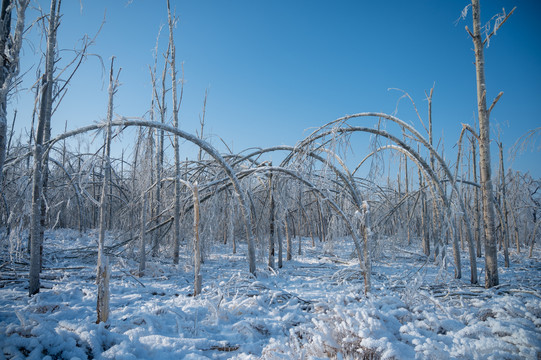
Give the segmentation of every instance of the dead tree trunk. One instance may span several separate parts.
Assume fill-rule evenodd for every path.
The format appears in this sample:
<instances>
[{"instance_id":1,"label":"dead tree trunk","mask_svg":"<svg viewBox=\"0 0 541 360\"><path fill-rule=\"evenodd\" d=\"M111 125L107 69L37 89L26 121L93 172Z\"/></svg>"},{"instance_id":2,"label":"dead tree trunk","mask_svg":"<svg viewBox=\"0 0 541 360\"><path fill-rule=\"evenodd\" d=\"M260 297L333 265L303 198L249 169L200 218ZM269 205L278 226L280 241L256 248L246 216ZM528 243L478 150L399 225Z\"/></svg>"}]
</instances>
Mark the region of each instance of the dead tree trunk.
<instances>
[{"instance_id":1,"label":"dead tree trunk","mask_svg":"<svg viewBox=\"0 0 541 360\"><path fill-rule=\"evenodd\" d=\"M286 215L284 217L284 225L286 240L286 260L288 261L292 260L292 242L288 224L288 211L286 211Z\"/></svg>"},{"instance_id":2,"label":"dead tree trunk","mask_svg":"<svg viewBox=\"0 0 541 360\"><path fill-rule=\"evenodd\" d=\"M268 267L271 269L275 269L275 262L274 258L275 254L275 206L273 192L272 171L269 174L269 182L268 184L269 188L270 210L270 219L269 232L268 255ZM272 164L269 165L272 166Z\"/></svg>"},{"instance_id":3,"label":"dead tree trunk","mask_svg":"<svg viewBox=\"0 0 541 360\"><path fill-rule=\"evenodd\" d=\"M11 43L7 46L10 41L11 21L11 13L13 4L13 0L2 0L0 11L0 53L3 57L0 63L0 193L3 193L3 170L7 149L7 102L8 94L14 79L19 74L19 54L22 42L26 9L30 0L17 0L17 19L14 36L12 38Z\"/></svg>"},{"instance_id":4,"label":"dead tree trunk","mask_svg":"<svg viewBox=\"0 0 541 360\"><path fill-rule=\"evenodd\" d=\"M278 244L278 268L282 268L283 266L283 243L281 231L278 219L278 218L275 214L275 227L276 225L275 234L275 240Z\"/></svg>"},{"instance_id":5,"label":"dead tree trunk","mask_svg":"<svg viewBox=\"0 0 541 360\"><path fill-rule=\"evenodd\" d=\"M192 187L194 204L193 210L194 212L194 296L201 294L202 286L202 275L200 274L201 262L201 246L199 234L200 208L198 190L198 186L196 182Z\"/></svg>"},{"instance_id":6,"label":"dead tree trunk","mask_svg":"<svg viewBox=\"0 0 541 360\"><path fill-rule=\"evenodd\" d=\"M156 213L157 215L155 221L156 227L161 221L161 206L162 196L161 197L164 156L164 133L163 129L156 129L156 177L157 179L155 192L156 206ZM158 104L160 116L160 122L164 125L166 118L166 107L165 103L166 99L166 78L168 63L166 59L162 72L161 81L161 96L159 99L157 93L155 93L155 97ZM158 242L161 236L161 230L157 228L155 238L156 242L152 245L158 248ZM178 257L178 243L175 244L173 251L173 258ZM165 58L169 58L169 47L168 49Z\"/></svg>"},{"instance_id":7,"label":"dead tree trunk","mask_svg":"<svg viewBox=\"0 0 541 360\"><path fill-rule=\"evenodd\" d=\"M141 219L140 243L139 262L139 277L143 277L146 267L146 226L147 218L146 220L147 200L145 191L142 195Z\"/></svg>"},{"instance_id":8,"label":"dead tree trunk","mask_svg":"<svg viewBox=\"0 0 541 360\"><path fill-rule=\"evenodd\" d=\"M43 115L40 110L40 117L43 116L45 120L44 129L43 142L46 143L51 139L51 122L53 98L53 94L54 80L53 76L55 60L56 46L56 35L59 24L58 20L59 18L58 14L60 10L61 0L51 0L51 6L50 23L48 33L46 61L45 77L47 77L47 81L50 85L46 94L46 100L42 97L42 101L46 101L45 112ZM47 224L47 209L46 204L43 200L41 203L40 251L40 272L42 265L42 261L44 234L44 230ZM47 152L43 154L42 165L42 198L47 199L47 191L49 174L48 161L49 157ZM56 10L52 4L56 2Z\"/></svg>"},{"instance_id":9,"label":"dead tree trunk","mask_svg":"<svg viewBox=\"0 0 541 360\"><path fill-rule=\"evenodd\" d=\"M319 221L316 221L316 230L319 232L320 236L319 235L320 242L326 242L326 235L325 220L323 215L323 211L321 203L318 198L316 198L316 202L317 210Z\"/></svg>"},{"instance_id":10,"label":"dead tree trunk","mask_svg":"<svg viewBox=\"0 0 541 360\"><path fill-rule=\"evenodd\" d=\"M506 189L505 172L503 154L503 144L498 140L499 155L500 167L501 191L502 217L502 230L504 234L503 236L504 258L504 266L508 268L509 266L509 234L508 217L508 213L506 199Z\"/></svg>"},{"instance_id":11,"label":"dead tree trunk","mask_svg":"<svg viewBox=\"0 0 541 360\"><path fill-rule=\"evenodd\" d=\"M230 205L231 211L228 212L228 222L229 220L228 229L228 237L231 239L232 243L232 253L236 255L236 249L235 228L235 223L236 213L235 206L231 203Z\"/></svg>"},{"instance_id":12,"label":"dead tree trunk","mask_svg":"<svg viewBox=\"0 0 541 360\"><path fill-rule=\"evenodd\" d=\"M180 194L181 190L180 177L180 165L179 142L178 137L174 136L174 153L175 169L174 192L174 235L173 233L174 249L173 260L176 265L179 261L180 226ZM176 52L173 35L174 21L171 12L169 0L167 0L168 19L169 31L169 45L171 53L170 65L172 85L173 126L177 129L179 125L178 116L179 106L182 99L182 83L181 86L181 98L177 100L176 56Z\"/></svg>"},{"instance_id":13,"label":"dead tree trunk","mask_svg":"<svg viewBox=\"0 0 541 360\"><path fill-rule=\"evenodd\" d=\"M53 73L52 75L54 61L56 24L56 0L52 0L51 5L47 40L46 71L42 79L42 91L41 96L40 111L36 133L36 139L34 149L34 166L31 221L31 239L29 281L29 295L33 295L39 292L39 275L41 268L41 238L42 231L41 214L42 202L43 180L42 174L43 146L47 123L47 117L50 117L52 101Z\"/></svg>"},{"instance_id":14,"label":"dead tree trunk","mask_svg":"<svg viewBox=\"0 0 541 360\"><path fill-rule=\"evenodd\" d=\"M364 240L363 248L364 266L364 276L365 294L368 294L371 290L371 263L369 249L369 240L371 236L370 212L368 203L365 201L362 205L362 216L363 220L362 229L362 233Z\"/></svg>"},{"instance_id":15,"label":"dead tree trunk","mask_svg":"<svg viewBox=\"0 0 541 360\"><path fill-rule=\"evenodd\" d=\"M539 226L541 223L540 221L534 221L534 229L532 233L530 245L529 254L529 258L532 258L533 254L533 251L535 243L537 230L538 230Z\"/></svg>"},{"instance_id":16,"label":"dead tree trunk","mask_svg":"<svg viewBox=\"0 0 541 360\"><path fill-rule=\"evenodd\" d=\"M481 244L481 237L480 224L481 220L480 213L479 192L479 188L476 186L474 189L474 225L475 237L477 253L477 257L482 257ZM476 184L478 180L477 169L477 156L476 151L475 140L472 136L471 140L473 164L473 179Z\"/></svg>"},{"instance_id":17,"label":"dead tree trunk","mask_svg":"<svg viewBox=\"0 0 541 360\"><path fill-rule=\"evenodd\" d=\"M109 315L109 284L110 272L108 259L104 252L107 207L109 196L109 188L111 185L111 165L110 158L111 136L111 125L113 113L113 100L117 85L117 81L113 75L114 56L111 60L109 91L109 99L107 115L107 123L105 143L104 170L103 182L99 210L100 217L99 222L98 260L97 271L97 319L96 323L107 322Z\"/></svg>"},{"instance_id":18,"label":"dead tree trunk","mask_svg":"<svg viewBox=\"0 0 541 360\"><path fill-rule=\"evenodd\" d=\"M428 213L426 195L424 189L424 184L422 176L421 169L419 169L419 187L421 194L420 193L421 199L421 227L422 245L423 251L426 256L430 256L430 245L429 228Z\"/></svg>"},{"instance_id":19,"label":"dead tree trunk","mask_svg":"<svg viewBox=\"0 0 541 360\"><path fill-rule=\"evenodd\" d=\"M32 201L30 239L30 258L29 281L29 295L31 296L39 292L40 284L39 274L40 272L40 229L41 225L40 220L41 198L42 186L42 160L43 133L44 121L38 121L38 126L36 132L36 136L33 153L34 160L33 171ZM45 83L42 88L42 91L45 91L49 84Z\"/></svg>"},{"instance_id":20,"label":"dead tree trunk","mask_svg":"<svg viewBox=\"0 0 541 360\"><path fill-rule=\"evenodd\" d=\"M10 84L10 78L9 74L11 68L10 63L6 57L1 60L2 64L0 68L0 193L3 193L3 167L5 160L7 149L7 97ZM11 0L3 0L1 5L0 14L0 54L5 55L6 46L10 38L11 20Z\"/></svg>"},{"instance_id":21,"label":"dead tree trunk","mask_svg":"<svg viewBox=\"0 0 541 360\"><path fill-rule=\"evenodd\" d=\"M481 32L480 7L479 0L472 0L473 33L472 36L474 45L476 72L477 98L480 138L479 142L480 158L480 169L485 237L485 287L489 288L499 284L497 257L497 242L495 234L495 220L493 198L493 188L491 172L490 139L490 131L489 116L486 104L486 87L484 67L484 45Z\"/></svg>"},{"instance_id":22,"label":"dead tree trunk","mask_svg":"<svg viewBox=\"0 0 541 360\"><path fill-rule=\"evenodd\" d=\"M2 64L0 70L0 150L0 186L3 194L3 183L2 178L3 166L5 161L7 144L7 95L9 87L9 76L10 68L9 61L5 58L1 60ZM5 52L6 46L10 36L11 20L11 0L2 0L0 12L0 54L4 56Z\"/></svg>"}]
</instances>

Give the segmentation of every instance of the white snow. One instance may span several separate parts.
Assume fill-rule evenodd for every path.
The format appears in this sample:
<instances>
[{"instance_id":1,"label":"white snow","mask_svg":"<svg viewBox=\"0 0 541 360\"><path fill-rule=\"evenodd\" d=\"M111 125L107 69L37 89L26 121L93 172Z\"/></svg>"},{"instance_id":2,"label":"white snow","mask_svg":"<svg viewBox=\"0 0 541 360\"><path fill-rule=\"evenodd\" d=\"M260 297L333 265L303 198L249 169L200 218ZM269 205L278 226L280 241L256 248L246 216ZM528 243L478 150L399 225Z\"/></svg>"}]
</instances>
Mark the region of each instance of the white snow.
<instances>
[{"instance_id":1,"label":"white snow","mask_svg":"<svg viewBox=\"0 0 541 360\"><path fill-rule=\"evenodd\" d=\"M184 245L181 265L175 266L168 260L149 259L145 277L137 278L138 264L127 258L123 248L116 248L112 257L110 318L107 323L96 324L96 233L81 235L74 231L58 230L47 234L41 292L32 298L28 297L24 255L16 261L3 254L0 275L0 359L295 359L539 359L541 355L541 266L539 249L532 260L523 255L512 255L510 269L500 267L500 286L490 289L469 285L468 279L453 279L453 268L441 269L414 248L388 239L379 239L381 248L372 253L383 254L373 261L372 294L364 297L362 278L358 262L349 256L354 250L347 238L332 246L332 254L323 252L323 246L311 247L311 240L305 239L302 256L295 256L293 261L284 261L284 267L275 271L267 271L262 258L258 265L257 279L250 275L244 247L240 243L239 254L232 254L229 245L217 244L207 247L213 251L202 265L203 289L201 296L193 297L193 268L191 264L191 245ZM464 255L464 273L469 273L467 259ZM483 272L483 262L479 261L479 272ZM110 245L115 241L111 236L106 244Z\"/></svg>"}]
</instances>

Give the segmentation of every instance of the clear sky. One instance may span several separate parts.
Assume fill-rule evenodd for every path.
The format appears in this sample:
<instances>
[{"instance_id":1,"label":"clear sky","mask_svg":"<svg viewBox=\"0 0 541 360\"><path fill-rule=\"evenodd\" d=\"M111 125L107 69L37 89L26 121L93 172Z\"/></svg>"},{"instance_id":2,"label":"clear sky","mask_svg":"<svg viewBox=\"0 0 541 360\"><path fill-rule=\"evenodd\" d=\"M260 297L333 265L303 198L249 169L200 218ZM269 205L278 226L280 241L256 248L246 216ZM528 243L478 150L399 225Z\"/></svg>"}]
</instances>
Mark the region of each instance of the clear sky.
<instances>
[{"instance_id":1,"label":"clear sky","mask_svg":"<svg viewBox=\"0 0 541 360\"><path fill-rule=\"evenodd\" d=\"M469 3L465 0L367 1L212 0L184 1L170 0L179 20L175 33L178 64L184 63L184 97L180 114L181 129L194 133L198 127L205 90L209 91L205 132L211 142L223 151L218 135L236 152L251 147L265 147L284 144L293 145L307 134L306 129L316 127L346 114L368 111L393 113L421 129L409 102L402 100L396 105L402 93L389 88L399 88L411 94L425 120L427 108L425 93L434 85L433 114L436 139L444 135L445 149L451 151L457 140L463 123L475 124L477 117L473 43L463 27L471 24L471 11L466 20L457 21L463 8ZM167 22L165 0L63 0L61 11L63 15L58 38L63 63L69 60L80 39L86 34L93 36L99 28L105 13L105 24L90 51L101 56L107 65L112 55L122 70L120 78L122 85L117 94L115 113L126 116L145 116L150 106L151 88L148 66L153 63L153 51L160 27ZM541 100L541 0L486 0L481 2L483 23L504 8L509 11L516 5L517 10L492 40L485 54L489 104L501 90L505 93L491 115L492 129L499 125L504 146L509 149L518 138L530 129L541 126L538 107ZM69 91L53 118L53 134L62 131L67 120L69 130L105 119L107 100L106 75L96 57L89 57L72 81ZM18 108L16 131L29 126L34 97L28 89L33 84L40 57L40 35L36 27L29 32L22 56L22 71L28 71L10 108ZM541 176L540 150L521 155L513 162L512 168ZM353 143L354 150L362 156L366 153L364 139ZM167 43L167 27L159 38L161 55ZM133 136L127 134L121 140L127 147L133 140ZM47 1L38 1L45 11L50 7ZM371 127L375 121L366 122L361 123Z\"/></svg>"}]
</instances>

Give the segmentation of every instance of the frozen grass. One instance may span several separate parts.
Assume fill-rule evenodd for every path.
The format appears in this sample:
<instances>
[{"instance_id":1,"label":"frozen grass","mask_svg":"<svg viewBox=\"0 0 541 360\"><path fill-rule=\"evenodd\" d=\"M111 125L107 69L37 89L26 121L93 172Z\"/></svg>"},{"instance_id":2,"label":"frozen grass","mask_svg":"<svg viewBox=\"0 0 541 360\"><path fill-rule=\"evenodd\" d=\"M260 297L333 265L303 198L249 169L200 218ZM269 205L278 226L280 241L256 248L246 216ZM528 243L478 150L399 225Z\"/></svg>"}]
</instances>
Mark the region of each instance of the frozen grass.
<instances>
[{"instance_id":1,"label":"frozen grass","mask_svg":"<svg viewBox=\"0 0 541 360\"><path fill-rule=\"evenodd\" d=\"M193 271L188 252L179 266L156 260L149 262L145 277L134 277L138 267L135 262L121 256L112 258L111 301L111 317L107 324L96 324L95 239L91 233L81 237L73 231L57 231L48 235L41 292L32 298L28 297L24 257L16 261L5 257L0 265L0 358L15 359L205 359L326 359L539 359L541 352L541 267L538 251L534 259L513 255L510 269L500 268L500 286L489 290L453 278L453 269L436 266L413 248L395 244L380 247L381 254L373 265L373 292L368 298L362 295L363 286L358 263L349 257L353 250L347 240L332 246L311 248L307 239L304 255L284 264L284 268L270 272L259 262L257 279L249 274L243 246L235 256L227 246L215 245L211 256L202 264L203 288L201 297L193 298Z\"/></svg>"}]
</instances>

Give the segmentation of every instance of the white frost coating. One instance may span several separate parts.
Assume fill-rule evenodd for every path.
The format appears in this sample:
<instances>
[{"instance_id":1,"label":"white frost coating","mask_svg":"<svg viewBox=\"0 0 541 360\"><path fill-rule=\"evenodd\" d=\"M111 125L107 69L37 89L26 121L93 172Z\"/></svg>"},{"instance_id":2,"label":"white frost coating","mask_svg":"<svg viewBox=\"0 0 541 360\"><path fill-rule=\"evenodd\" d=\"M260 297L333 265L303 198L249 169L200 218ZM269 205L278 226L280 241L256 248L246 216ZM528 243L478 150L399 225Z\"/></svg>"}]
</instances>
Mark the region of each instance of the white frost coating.
<instances>
[{"instance_id":1,"label":"white frost coating","mask_svg":"<svg viewBox=\"0 0 541 360\"><path fill-rule=\"evenodd\" d=\"M373 234L371 229L371 225L369 221L366 220L369 218L370 212L370 208L368 202L365 200L364 199L362 203L363 215L363 224L366 228L366 229L368 236L371 236Z\"/></svg>"},{"instance_id":2,"label":"white frost coating","mask_svg":"<svg viewBox=\"0 0 541 360\"><path fill-rule=\"evenodd\" d=\"M365 200L364 201L363 199L362 206L365 211L366 212L368 213L370 211L368 202Z\"/></svg>"},{"instance_id":3,"label":"white frost coating","mask_svg":"<svg viewBox=\"0 0 541 360\"><path fill-rule=\"evenodd\" d=\"M363 200L362 205L362 212L357 210L355 212L355 217L359 222L362 226L366 227L369 236L373 235L369 222L367 225L366 220L370 213L369 206L368 202L365 200Z\"/></svg>"}]
</instances>

